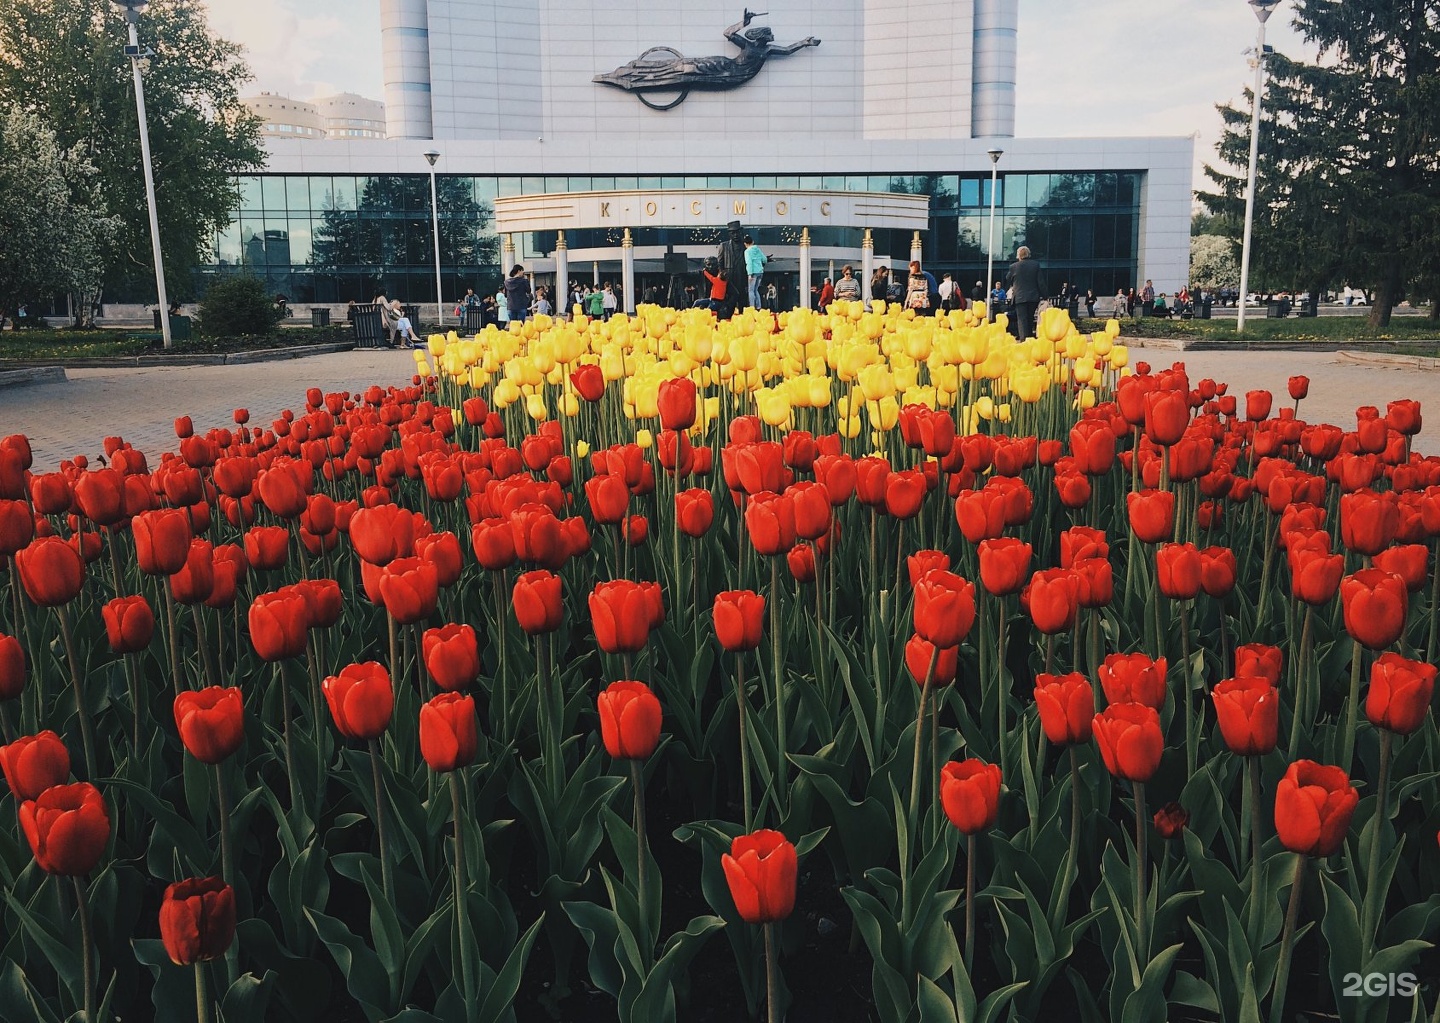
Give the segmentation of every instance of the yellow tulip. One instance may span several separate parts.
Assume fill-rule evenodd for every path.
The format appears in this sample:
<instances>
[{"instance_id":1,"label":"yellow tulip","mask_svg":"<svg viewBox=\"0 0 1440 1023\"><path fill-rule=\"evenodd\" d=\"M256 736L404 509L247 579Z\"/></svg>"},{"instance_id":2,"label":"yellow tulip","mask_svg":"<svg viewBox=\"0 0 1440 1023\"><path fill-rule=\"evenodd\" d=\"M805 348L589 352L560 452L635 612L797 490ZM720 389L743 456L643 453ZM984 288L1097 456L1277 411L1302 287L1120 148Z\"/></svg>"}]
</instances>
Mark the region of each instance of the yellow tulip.
<instances>
[{"instance_id":1,"label":"yellow tulip","mask_svg":"<svg viewBox=\"0 0 1440 1023\"><path fill-rule=\"evenodd\" d=\"M895 427L898 422L899 406L893 394L876 401L867 401L866 409L872 428L887 432Z\"/></svg>"},{"instance_id":2,"label":"yellow tulip","mask_svg":"<svg viewBox=\"0 0 1440 1023\"><path fill-rule=\"evenodd\" d=\"M580 407L579 400L573 392L566 391L561 398L560 408L564 415L572 418L578 415Z\"/></svg>"},{"instance_id":3,"label":"yellow tulip","mask_svg":"<svg viewBox=\"0 0 1440 1023\"><path fill-rule=\"evenodd\" d=\"M447 344L447 340L445 336L440 334L432 334L427 337L426 347L431 355L438 358L445 354Z\"/></svg>"},{"instance_id":4,"label":"yellow tulip","mask_svg":"<svg viewBox=\"0 0 1440 1023\"><path fill-rule=\"evenodd\" d=\"M548 410L542 394L535 393L528 396L526 400L526 410L528 415L537 422L545 420L548 416Z\"/></svg>"},{"instance_id":5,"label":"yellow tulip","mask_svg":"<svg viewBox=\"0 0 1440 1023\"><path fill-rule=\"evenodd\" d=\"M981 419L988 421L993 419L995 406L993 399L987 395L983 395L976 400L973 406L973 413Z\"/></svg>"},{"instance_id":6,"label":"yellow tulip","mask_svg":"<svg viewBox=\"0 0 1440 1023\"><path fill-rule=\"evenodd\" d=\"M1089 387L1085 387L1078 392L1074 407L1082 411L1090 409L1095 406L1097 399L1095 391Z\"/></svg>"},{"instance_id":7,"label":"yellow tulip","mask_svg":"<svg viewBox=\"0 0 1440 1023\"><path fill-rule=\"evenodd\" d=\"M514 380L507 378L501 380L493 390L493 405L502 410L517 401L521 396L520 387Z\"/></svg>"},{"instance_id":8,"label":"yellow tulip","mask_svg":"<svg viewBox=\"0 0 1440 1023\"><path fill-rule=\"evenodd\" d=\"M1076 382L1083 385L1088 385L1095 378L1096 366L1094 357L1086 356L1075 361L1073 375Z\"/></svg>"},{"instance_id":9,"label":"yellow tulip","mask_svg":"<svg viewBox=\"0 0 1440 1023\"><path fill-rule=\"evenodd\" d=\"M583 439L577 439L574 445L574 450L576 458L584 460L590 454L591 448L588 442Z\"/></svg>"},{"instance_id":10,"label":"yellow tulip","mask_svg":"<svg viewBox=\"0 0 1440 1023\"><path fill-rule=\"evenodd\" d=\"M867 401L877 401L894 395L896 387L894 379L884 364L872 364L864 367L857 375L861 391Z\"/></svg>"},{"instance_id":11,"label":"yellow tulip","mask_svg":"<svg viewBox=\"0 0 1440 1023\"><path fill-rule=\"evenodd\" d=\"M1109 354L1109 363L1112 368L1117 369L1122 369L1128 366L1129 362L1128 357L1128 346L1118 344L1113 346Z\"/></svg>"},{"instance_id":12,"label":"yellow tulip","mask_svg":"<svg viewBox=\"0 0 1440 1023\"><path fill-rule=\"evenodd\" d=\"M636 431L635 441L638 447L644 449L648 449L652 447L654 442L654 436L650 429L642 428Z\"/></svg>"},{"instance_id":13,"label":"yellow tulip","mask_svg":"<svg viewBox=\"0 0 1440 1023\"><path fill-rule=\"evenodd\" d=\"M1012 412L1010 403L1006 403L999 405L996 411L998 421L1003 423L1007 423L1011 421Z\"/></svg>"}]
</instances>

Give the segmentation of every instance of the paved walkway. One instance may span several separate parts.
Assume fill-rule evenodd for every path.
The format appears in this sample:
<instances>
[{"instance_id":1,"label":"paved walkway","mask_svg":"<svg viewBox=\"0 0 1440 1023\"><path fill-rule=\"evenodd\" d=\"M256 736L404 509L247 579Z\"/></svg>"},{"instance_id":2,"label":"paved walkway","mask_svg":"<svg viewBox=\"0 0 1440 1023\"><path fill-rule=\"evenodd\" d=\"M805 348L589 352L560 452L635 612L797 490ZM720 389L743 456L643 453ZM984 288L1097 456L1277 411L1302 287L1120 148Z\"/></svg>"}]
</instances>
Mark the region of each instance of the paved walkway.
<instances>
[{"instance_id":1,"label":"paved walkway","mask_svg":"<svg viewBox=\"0 0 1440 1023\"><path fill-rule=\"evenodd\" d=\"M175 447L173 418L189 413L198 431L232 424L232 410L238 406L250 409L253 424L269 424L283 409L302 407L306 387L358 391L371 384L401 384L410 378L414 364L410 352L359 351L244 366L163 367L139 369L71 369L68 382L0 389L0 436L23 432L31 438L37 470L51 470L61 459L78 454L99 455L105 435L121 435L152 458ZM1355 407L1369 404L1383 409L1389 400L1405 397L1421 400L1431 424L1417 439L1416 449L1425 454L1440 454L1440 403L1428 400L1440 383L1439 373L1349 363L1334 353L1296 352L1187 352L1133 349L1131 358L1162 367L1184 360L1194 381L1207 376L1228 382L1243 404L1243 391L1262 387L1276 393L1276 408L1285 403L1287 377L1301 373L1311 376L1310 396L1301 406L1301 417L1309 421L1327 421L1353 428Z\"/></svg>"}]
</instances>

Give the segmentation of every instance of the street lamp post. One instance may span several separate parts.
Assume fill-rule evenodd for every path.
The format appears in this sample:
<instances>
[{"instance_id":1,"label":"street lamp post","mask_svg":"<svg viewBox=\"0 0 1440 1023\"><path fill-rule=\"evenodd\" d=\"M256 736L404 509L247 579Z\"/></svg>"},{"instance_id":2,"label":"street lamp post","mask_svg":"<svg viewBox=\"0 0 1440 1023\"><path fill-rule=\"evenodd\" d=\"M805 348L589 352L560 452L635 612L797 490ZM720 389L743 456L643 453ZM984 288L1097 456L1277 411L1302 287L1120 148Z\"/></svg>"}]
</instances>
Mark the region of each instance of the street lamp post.
<instances>
[{"instance_id":1,"label":"street lamp post","mask_svg":"<svg viewBox=\"0 0 1440 1023\"><path fill-rule=\"evenodd\" d=\"M1248 0L1259 22L1257 41L1254 58L1255 78L1253 93L1245 214L1237 320L1237 332L1244 332L1248 294L1251 245L1256 194L1258 143L1260 129L1264 75L1266 22L1280 0Z\"/></svg>"},{"instance_id":2,"label":"street lamp post","mask_svg":"<svg viewBox=\"0 0 1440 1023\"><path fill-rule=\"evenodd\" d=\"M995 226L998 177L998 162L1004 151L996 147L987 151L992 163L989 219L987 272L984 284L986 297L987 320L992 322L996 311L991 308L992 302L991 297L994 280L993 273L995 245Z\"/></svg>"},{"instance_id":3,"label":"street lamp post","mask_svg":"<svg viewBox=\"0 0 1440 1023\"><path fill-rule=\"evenodd\" d=\"M432 213L432 225L434 241L437 313L437 325L443 325L443 299L441 275L441 263L436 175L435 166L441 154L432 148L423 154L430 167L430 186Z\"/></svg>"},{"instance_id":4,"label":"street lamp post","mask_svg":"<svg viewBox=\"0 0 1440 1023\"><path fill-rule=\"evenodd\" d=\"M125 51L131 62L136 101L144 180L146 192L161 324L164 348L169 349L172 344L168 297L166 288L150 147L148 133L148 125L140 60L150 55L149 51L143 51L139 43L138 30L140 11L149 0L113 0L124 9L128 30L128 44Z\"/></svg>"}]
</instances>

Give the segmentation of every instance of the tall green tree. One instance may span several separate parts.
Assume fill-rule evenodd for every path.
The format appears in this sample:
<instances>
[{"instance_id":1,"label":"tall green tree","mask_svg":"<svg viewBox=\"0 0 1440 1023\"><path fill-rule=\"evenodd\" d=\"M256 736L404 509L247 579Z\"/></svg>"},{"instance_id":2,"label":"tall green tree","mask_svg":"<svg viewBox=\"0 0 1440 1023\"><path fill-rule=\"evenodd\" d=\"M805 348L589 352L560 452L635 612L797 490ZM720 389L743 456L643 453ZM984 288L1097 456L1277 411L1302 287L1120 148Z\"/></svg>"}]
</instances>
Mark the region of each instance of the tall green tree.
<instances>
[{"instance_id":1,"label":"tall green tree","mask_svg":"<svg viewBox=\"0 0 1440 1023\"><path fill-rule=\"evenodd\" d=\"M76 318L83 319L89 312L89 299L97 293L104 266L104 253L119 229L118 219L105 213L99 198L94 167L79 152L62 153L53 131L33 115L13 107L0 114L0 314L13 314L21 304L43 304L62 291L78 297Z\"/></svg>"},{"instance_id":2,"label":"tall green tree","mask_svg":"<svg viewBox=\"0 0 1440 1023\"><path fill-rule=\"evenodd\" d=\"M1383 327L1400 298L1440 301L1440 254L1435 231L1440 221L1440 7L1431 0L1296 0L1294 24L1305 39L1319 48L1317 62L1308 65L1277 53L1267 58L1269 80L1264 101L1252 261L1262 280L1312 290L1346 282L1374 292L1370 324ZM1233 217L1243 214L1243 192L1249 142L1249 94L1243 107L1220 106L1227 127L1217 149L1223 167L1205 167L1215 191L1199 194L1212 213Z\"/></svg>"},{"instance_id":3,"label":"tall green tree","mask_svg":"<svg viewBox=\"0 0 1440 1023\"><path fill-rule=\"evenodd\" d=\"M120 227L106 251L106 289L111 294L154 296L153 265L130 61L125 55L126 29L121 8L110 0L0 0L0 105L29 112L53 130L61 151L81 153L96 169L96 182L106 208L120 219ZM264 165L257 120L239 103L239 88L251 78L240 46L212 35L200 0L154 0L143 12L139 28L141 45L155 53L144 63L145 87L163 252L170 294L184 297L193 291L193 271L209 253L216 229L229 224L237 204L234 176Z\"/></svg>"}]
</instances>

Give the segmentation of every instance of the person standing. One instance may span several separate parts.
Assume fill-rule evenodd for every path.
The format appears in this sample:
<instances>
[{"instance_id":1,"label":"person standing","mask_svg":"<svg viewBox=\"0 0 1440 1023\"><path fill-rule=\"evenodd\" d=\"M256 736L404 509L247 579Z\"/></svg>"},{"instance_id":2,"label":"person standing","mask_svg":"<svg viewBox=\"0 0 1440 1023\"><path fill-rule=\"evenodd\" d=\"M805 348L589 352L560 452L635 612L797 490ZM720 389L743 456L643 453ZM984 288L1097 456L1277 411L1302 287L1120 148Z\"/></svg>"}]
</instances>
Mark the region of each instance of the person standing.
<instances>
[{"instance_id":1,"label":"person standing","mask_svg":"<svg viewBox=\"0 0 1440 1023\"><path fill-rule=\"evenodd\" d=\"M986 291L982 280L977 280L972 288L970 292L970 300L972 304L986 301Z\"/></svg>"},{"instance_id":2,"label":"person standing","mask_svg":"<svg viewBox=\"0 0 1440 1023\"><path fill-rule=\"evenodd\" d=\"M537 289L535 302L534 311L537 316L550 316L552 313L552 306L548 299L547 289L543 286Z\"/></svg>"},{"instance_id":3,"label":"person standing","mask_svg":"<svg viewBox=\"0 0 1440 1023\"><path fill-rule=\"evenodd\" d=\"M1086 290L1084 301L1087 312L1086 311L1087 318L1093 319L1095 315L1094 309L1097 301L1097 297L1093 288Z\"/></svg>"},{"instance_id":4,"label":"person standing","mask_svg":"<svg viewBox=\"0 0 1440 1023\"><path fill-rule=\"evenodd\" d=\"M603 318L608 321L615 313L619 306L618 297L614 290L613 284L607 281L603 286L602 299Z\"/></svg>"},{"instance_id":5,"label":"person standing","mask_svg":"<svg viewBox=\"0 0 1440 1023\"><path fill-rule=\"evenodd\" d=\"M995 316L1001 311L1006 309L1010 304L1006 289L1000 280L996 280L990 292L989 319L993 322Z\"/></svg>"},{"instance_id":6,"label":"person standing","mask_svg":"<svg viewBox=\"0 0 1440 1023\"><path fill-rule=\"evenodd\" d=\"M861 297L861 289L859 281L854 277L853 266L845 265L842 270L841 278L835 283L834 292L834 300L839 301L859 301Z\"/></svg>"},{"instance_id":7,"label":"person standing","mask_svg":"<svg viewBox=\"0 0 1440 1023\"><path fill-rule=\"evenodd\" d=\"M835 295L835 291L833 283L830 278L825 278L819 292L817 305L820 312L826 312L834 299Z\"/></svg>"},{"instance_id":8,"label":"person standing","mask_svg":"<svg viewBox=\"0 0 1440 1023\"><path fill-rule=\"evenodd\" d=\"M509 309L504 282L494 295L494 302L498 325L502 330L506 328L510 319Z\"/></svg>"},{"instance_id":9,"label":"person standing","mask_svg":"<svg viewBox=\"0 0 1440 1023\"><path fill-rule=\"evenodd\" d=\"M1118 288L1114 300L1114 304L1111 316L1118 319L1127 313L1128 307L1128 302L1126 293L1123 288Z\"/></svg>"},{"instance_id":10,"label":"person standing","mask_svg":"<svg viewBox=\"0 0 1440 1023\"><path fill-rule=\"evenodd\" d=\"M872 301L885 301L888 295L889 271L887 267L882 266L876 268L872 275L869 287Z\"/></svg>"},{"instance_id":11,"label":"person standing","mask_svg":"<svg viewBox=\"0 0 1440 1023\"><path fill-rule=\"evenodd\" d=\"M523 323L527 316L532 300L531 288L522 265L514 264L505 282L504 295L509 316L509 321Z\"/></svg>"},{"instance_id":12,"label":"person standing","mask_svg":"<svg viewBox=\"0 0 1440 1023\"><path fill-rule=\"evenodd\" d=\"M922 313L931 311L934 306L932 299L937 293L938 289L933 276L922 269L919 261L911 261L909 265L909 274L904 300L906 308L913 309Z\"/></svg>"},{"instance_id":13,"label":"person standing","mask_svg":"<svg viewBox=\"0 0 1440 1023\"><path fill-rule=\"evenodd\" d=\"M1017 251L1016 261L1011 265L1007 277L1007 283L1012 289L1012 300L1015 308L1016 326L1015 337L1022 341L1034 335L1036 327L1036 310L1047 289L1043 270L1038 261L1034 259L1028 246L1021 246Z\"/></svg>"},{"instance_id":14,"label":"person standing","mask_svg":"<svg viewBox=\"0 0 1440 1023\"><path fill-rule=\"evenodd\" d=\"M761 294L760 290L767 258L750 235L744 235L744 255L748 284L748 303L751 308L761 309Z\"/></svg>"},{"instance_id":15,"label":"person standing","mask_svg":"<svg viewBox=\"0 0 1440 1023\"><path fill-rule=\"evenodd\" d=\"M734 220L727 225L728 237L719 247L717 255L722 274L727 284L727 292L726 303L729 311L727 316L743 306L745 299L745 283L747 275L747 256L740 221Z\"/></svg>"},{"instance_id":16,"label":"person standing","mask_svg":"<svg viewBox=\"0 0 1440 1023\"><path fill-rule=\"evenodd\" d=\"M938 289L941 309L948 312L955 308L954 300L955 298L956 286L951 273L944 273Z\"/></svg>"}]
</instances>

